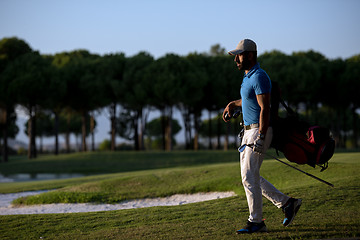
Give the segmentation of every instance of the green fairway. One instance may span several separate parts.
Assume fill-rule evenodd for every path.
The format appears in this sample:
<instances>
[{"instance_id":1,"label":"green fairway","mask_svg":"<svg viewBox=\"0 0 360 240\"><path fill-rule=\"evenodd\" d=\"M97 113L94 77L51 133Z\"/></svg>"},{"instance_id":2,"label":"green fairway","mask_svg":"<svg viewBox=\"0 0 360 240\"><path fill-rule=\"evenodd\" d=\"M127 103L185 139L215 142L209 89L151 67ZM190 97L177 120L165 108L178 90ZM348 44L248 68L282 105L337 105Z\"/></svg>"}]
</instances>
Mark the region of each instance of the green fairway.
<instances>
[{"instance_id":1,"label":"green fairway","mask_svg":"<svg viewBox=\"0 0 360 240\"><path fill-rule=\"evenodd\" d=\"M0 165L0 173L4 175L18 173L28 173L32 174L41 173L76 173L91 174L112 173L154 169L182 166L190 166L214 163L235 162L238 158L238 153L235 149L231 151L198 151L158 152L137 152L133 151L113 152L95 152L77 153L57 155L42 155L35 159L29 159L25 156L15 157L10 158L8 163Z\"/></svg>"},{"instance_id":2,"label":"green fairway","mask_svg":"<svg viewBox=\"0 0 360 240\"><path fill-rule=\"evenodd\" d=\"M178 193L188 193L218 191L235 191L239 196L229 198L172 207L156 207L139 209L89 213L26 215L1 216L0 239L81 239L320 239L360 237L360 174L358 173L360 165L360 153L347 153L335 154L329 165L329 169L321 173L316 169L306 166L296 166L308 172L334 184L334 189L274 160L264 161L261 171L263 176L285 193L303 199L303 204L293 224L285 229L282 225L283 213L264 198L264 216L269 232L243 236L236 235L235 231L244 225L248 216L247 206L240 180L239 166L236 158L226 163L201 164L195 161L183 165L177 153L173 153L172 159L179 159L177 167L115 173L63 180L0 184L0 192L15 192L24 190L57 189L56 191L22 199L18 203L29 204L59 202L118 202L125 199L166 196Z\"/></svg>"}]
</instances>

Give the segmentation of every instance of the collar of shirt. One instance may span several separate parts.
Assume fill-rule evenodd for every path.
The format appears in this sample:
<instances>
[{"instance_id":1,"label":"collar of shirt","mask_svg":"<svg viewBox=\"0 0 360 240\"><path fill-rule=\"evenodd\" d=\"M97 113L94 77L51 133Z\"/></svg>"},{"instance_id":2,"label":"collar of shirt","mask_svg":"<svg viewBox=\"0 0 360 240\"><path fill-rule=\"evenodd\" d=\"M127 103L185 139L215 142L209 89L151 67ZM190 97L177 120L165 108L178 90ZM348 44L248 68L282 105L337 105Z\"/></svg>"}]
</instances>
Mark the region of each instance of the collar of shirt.
<instances>
[{"instance_id":1,"label":"collar of shirt","mask_svg":"<svg viewBox=\"0 0 360 240\"><path fill-rule=\"evenodd\" d=\"M250 78L252 74L254 74L256 70L258 70L260 67L259 63L256 63L250 70L247 74L244 74L244 79L245 77Z\"/></svg>"}]
</instances>

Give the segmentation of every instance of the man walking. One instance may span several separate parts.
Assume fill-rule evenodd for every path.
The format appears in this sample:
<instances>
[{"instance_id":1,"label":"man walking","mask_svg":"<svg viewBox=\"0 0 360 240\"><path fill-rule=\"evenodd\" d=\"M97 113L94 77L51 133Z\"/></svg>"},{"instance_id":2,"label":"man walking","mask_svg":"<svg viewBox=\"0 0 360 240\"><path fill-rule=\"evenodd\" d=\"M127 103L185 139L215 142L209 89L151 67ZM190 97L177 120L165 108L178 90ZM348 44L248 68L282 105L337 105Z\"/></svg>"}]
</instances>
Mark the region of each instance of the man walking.
<instances>
[{"instance_id":1,"label":"man walking","mask_svg":"<svg viewBox=\"0 0 360 240\"><path fill-rule=\"evenodd\" d=\"M238 68L245 71L240 91L241 99L230 102L226 107L223 113L223 117L224 121L230 121L226 116L232 117L235 108L242 107L244 126L244 135L241 144L251 145L254 147L246 147L240 154L241 175L250 214L247 223L245 227L237 231L237 233L267 232L266 226L262 218L262 195L271 201L275 206L282 209L285 214L283 225L288 226L293 220L301 205L301 199L297 199L291 198L279 191L269 182L260 175L260 168L266 151L270 145L272 138L272 129L269 125L270 121L270 106L271 80L264 70L261 69L257 59L257 47L255 42L249 39L243 39L236 48L228 53L235 56L234 60Z\"/></svg>"}]
</instances>

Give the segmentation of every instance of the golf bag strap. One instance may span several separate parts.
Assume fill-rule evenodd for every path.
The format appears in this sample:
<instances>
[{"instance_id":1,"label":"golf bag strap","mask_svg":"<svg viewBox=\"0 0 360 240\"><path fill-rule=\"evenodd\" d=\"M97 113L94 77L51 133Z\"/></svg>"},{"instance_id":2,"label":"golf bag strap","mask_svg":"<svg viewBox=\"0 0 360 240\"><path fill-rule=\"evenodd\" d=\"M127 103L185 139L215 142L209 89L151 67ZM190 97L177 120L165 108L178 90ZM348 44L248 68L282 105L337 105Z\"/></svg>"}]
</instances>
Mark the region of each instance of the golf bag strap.
<instances>
[{"instance_id":1,"label":"golf bag strap","mask_svg":"<svg viewBox=\"0 0 360 240\"><path fill-rule=\"evenodd\" d=\"M292 115L296 115L295 111L288 106L282 98L280 98L280 102L284 108L285 108L288 113L288 114Z\"/></svg>"}]
</instances>

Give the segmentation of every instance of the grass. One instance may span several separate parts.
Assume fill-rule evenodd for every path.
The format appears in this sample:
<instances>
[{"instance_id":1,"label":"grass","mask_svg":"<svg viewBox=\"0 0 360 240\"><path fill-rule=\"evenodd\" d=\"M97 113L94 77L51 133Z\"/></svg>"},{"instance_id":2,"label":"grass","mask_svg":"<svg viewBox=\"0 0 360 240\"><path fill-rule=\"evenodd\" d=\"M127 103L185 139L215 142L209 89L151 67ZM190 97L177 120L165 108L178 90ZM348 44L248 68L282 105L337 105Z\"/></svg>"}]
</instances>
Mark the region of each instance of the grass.
<instances>
[{"instance_id":1,"label":"grass","mask_svg":"<svg viewBox=\"0 0 360 240\"><path fill-rule=\"evenodd\" d=\"M138 209L91 213L28 215L0 216L0 239L7 239L84 239L270 239L319 239L360 237L360 196L359 192L360 178L358 171L360 164L360 153L342 153L334 156L330 163L329 169L322 173L307 166L299 166L304 170L334 184L334 189L274 160L264 161L261 174L286 194L303 198L303 204L293 224L285 229L282 225L283 213L268 201L264 200L264 215L269 232L243 236L236 235L235 231L245 223L248 216L247 205L240 182L239 167L237 162L211 164L163 169L157 169L93 176L69 180L45 181L30 183L19 183L33 189L41 189L46 185L50 188L58 188L57 192L61 195L69 194L69 199L76 198L78 193L97 194L103 202L115 202L122 199L163 196L175 193L188 193L206 191L222 191L233 190L237 192L238 196L230 198L172 207L157 207ZM8 184L0 184L0 191L11 191L12 186L16 192L19 187L18 183ZM44 193L38 200L22 199L23 203L31 204L49 198ZM114 196L113 200L106 196Z\"/></svg>"},{"instance_id":2,"label":"grass","mask_svg":"<svg viewBox=\"0 0 360 240\"><path fill-rule=\"evenodd\" d=\"M11 157L9 162L0 164L0 173L4 175L19 173L28 173L32 174L41 173L75 173L92 174L113 173L155 169L168 168L180 166L190 166L214 163L219 163L234 162L238 157L237 151L185 151L163 152L146 152L125 151L121 152L92 152L55 155L41 155L35 159L27 159L26 156L15 157Z\"/></svg>"},{"instance_id":3,"label":"grass","mask_svg":"<svg viewBox=\"0 0 360 240\"><path fill-rule=\"evenodd\" d=\"M218 191L231 191L236 189L240 192L241 184L239 181L239 171L233 163L227 163L225 164L204 165L200 167L182 168L176 168L125 173L111 174L106 179L82 182L79 178L79 182L68 185L55 191L45 193L40 195L27 197L19 199L16 203L23 204L62 203L98 202L109 203L114 203L130 199L154 197L162 197L172 195L178 193L188 193ZM89 177L86 180L93 178Z\"/></svg>"}]
</instances>

